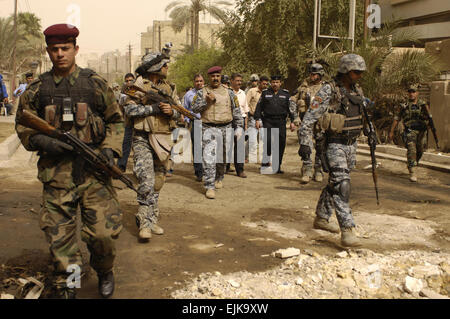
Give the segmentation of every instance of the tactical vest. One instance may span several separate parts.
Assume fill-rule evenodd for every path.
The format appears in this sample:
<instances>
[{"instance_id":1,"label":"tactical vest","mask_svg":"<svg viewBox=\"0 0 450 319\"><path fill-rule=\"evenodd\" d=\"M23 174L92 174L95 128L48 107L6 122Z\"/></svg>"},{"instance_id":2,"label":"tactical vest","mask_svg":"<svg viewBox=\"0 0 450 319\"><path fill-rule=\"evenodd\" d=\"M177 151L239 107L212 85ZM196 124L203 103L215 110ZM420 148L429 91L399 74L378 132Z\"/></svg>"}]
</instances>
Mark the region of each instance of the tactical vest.
<instances>
[{"instance_id":1,"label":"tactical vest","mask_svg":"<svg viewBox=\"0 0 450 319\"><path fill-rule=\"evenodd\" d=\"M94 83L90 77L96 73L89 69L81 69L78 77L75 81L73 86L70 85L68 78L63 78L59 84L55 83L53 76L50 72L45 73L40 76L41 84L39 90L39 116L55 127L70 132L75 135L84 142L91 145L97 145L101 143L106 136L105 123L102 115L104 106L96 105L95 100L96 89Z\"/></svg>"},{"instance_id":2,"label":"tactical vest","mask_svg":"<svg viewBox=\"0 0 450 319\"><path fill-rule=\"evenodd\" d=\"M426 104L422 101L419 100L417 104L413 104L411 101L404 105L404 111L403 122L406 127L413 130L426 130L427 126L426 118L422 112L422 108L426 107Z\"/></svg>"},{"instance_id":3,"label":"tactical vest","mask_svg":"<svg viewBox=\"0 0 450 319\"><path fill-rule=\"evenodd\" d=\"M361 107L364 96L360 86L355 86L356 92L349 93L345 94L345 88L338 86L335 82L331 82L332 95L328 111L321 120L321 127L326 131L328 136L333 137L345 137L350 139L354 139L360 136L363 128L363 120Z\"/></svg>"},{"instance_id":4,"label":"tactical vest","mask_svg":"<svg viewBox=\"0 0 450 319\"><path fill-rule=\"evenodd\" d=\"M311 105L315 96L323 85L323 82L319 82L321 83L315 85L311 85L308 81L304 81L304 82L299 89L301 93L300 100L298 103L299 109L298 107L299 113L299 115L304 115ZM302 102L301 101L304 101L304 103Z\"/></svg>"},{"instance_id":5,"label":"tactical vest","mask_svg":"<svg viewBox=\"0 0 450 319\"><path fill-rule=\"evenodd\" d=\"M231 105L231 100L229 90L222 85L216 89L209 87L204 87L204 92L207 94L212 92L215 96L216 102L210 106L204 111L201 114L201 118L203 123L218 124L226 124L232 122L233 116Z\"/></svg>"},{"instance_id":6,"label":"tactical vest","mask_svg":"<svg viewBox=\"0 0 450 319\"><path fill-rule=\"evenodd\" d=\"M176 123L171 118L166 115L162 114L158 114L156 115L152 115L145 118L134 118L134 129L140 131L156 134L170 134L176 127ZM165 91L169 95L173 95L173 89L167 82L163 82L157 85L156 84L157 89ZM144 83L139 86L146 91L155 90L152 86L152 82L144 79Z\"/></svg>"}]
</instances>

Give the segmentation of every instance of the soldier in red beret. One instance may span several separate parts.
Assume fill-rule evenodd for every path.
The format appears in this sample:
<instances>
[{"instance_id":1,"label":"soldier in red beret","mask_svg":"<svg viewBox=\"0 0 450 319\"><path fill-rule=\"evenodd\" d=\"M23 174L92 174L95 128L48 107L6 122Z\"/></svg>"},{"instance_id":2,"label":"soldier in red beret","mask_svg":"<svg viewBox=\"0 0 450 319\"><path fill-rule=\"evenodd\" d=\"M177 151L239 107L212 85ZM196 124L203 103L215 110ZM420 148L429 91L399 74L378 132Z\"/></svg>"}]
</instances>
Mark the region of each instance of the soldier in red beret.
<instances>
[{"instance_id":1,"label":"soldier in red beret","mask_svg":"<svg viewBox=\"0 0 450 319\"><path fill-rule=\"evenodd\" d=\"M76 237L76 218L78 206L81 210L82 238L86 243L91 255L90 265L97 272L99 280L99 292L104 299L112 296L114 289L113 263L115 256L115 244L113 239L117 238L122 228L122 214L110 177L99 173L73 152L73 146L16 123L16 132L27 151L39 151L38 178L43 184L43 208L40 218L40 225L48 240L55 269L54 283L58 296L65 298L74 298L76 294L75 286L68 280L74 271L74 265L82 269L82 260ZM57 24L46 29L44 33L49 56L53 64L52 70L43 74L35 81L31 83L20 99L17 116L26 110L44 119L56 128L70 132L82 140L92 148L101 152L113 163L115 157L121 157L122 148L121 141L116 131L117 124L123 123L123 118L113 92L108 86L106 81L91 70L78 67L74 61L79 49L75 41L80 32L76 27L66 24Z\"/></svg>"},{"instance_id":2,"label":"soldier in red beret","mask_svg":"<svg viewBox=\"0 0 450 319\"><path fill-rule=\"evenodd\" d=\"M223 188L223 182L226 164L227 138L227 130L237 129L234 133L242 137L244 122L239 105L239 101L233 91L221 83L221 75L222 69L219 65L208 69L210 84L197 92L193 100L193 112L201 114L203 143L202 142L203 152L204 184L206 191L206 198L211 199L215 199L215 190ZM218 149L218 146L223 146L222 150ZM200 125L198 121L193 125Z\"/></svg>"}]
</instances>

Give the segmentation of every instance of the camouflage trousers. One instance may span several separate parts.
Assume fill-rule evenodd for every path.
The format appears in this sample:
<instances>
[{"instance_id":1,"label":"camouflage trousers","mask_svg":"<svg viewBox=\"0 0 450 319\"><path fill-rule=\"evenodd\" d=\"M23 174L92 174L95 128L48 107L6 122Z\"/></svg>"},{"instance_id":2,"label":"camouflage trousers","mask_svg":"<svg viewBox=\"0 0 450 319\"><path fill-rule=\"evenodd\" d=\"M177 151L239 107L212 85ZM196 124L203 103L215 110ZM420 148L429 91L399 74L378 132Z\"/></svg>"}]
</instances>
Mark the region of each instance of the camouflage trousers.
<instances>
[{"instance_id":1,"label":"camouflage trousers","mask_svg":"<svg viewBox=\"0 0 450 319\"><path fill-rule=\"evenodd\" d=\"M90 265L97 272L104 273L112 270L115 257L115 241L122 229L122 215L115 191L112 187L110 179L105 183L92 176L86 176L83 184L77 186L72 181L70 172L61 171L55 174L51 180L43 184L43 208L40 214L40 227L45 232L46 238L50 245L50 250L54 263L56 275L55 285L60 288L65 288L68 275L67 270L69 265L76 265L82 268L82 261L80 249L77 242L76 230L77 230L76 220L78 205L81 211L81 238L85 242L90 253ZM61 184L65 180L65 185Z\"/></svg>"},{"instance_id":2,"label":"camouflage trousers","mask_svg":"<svg viewBox=\"0 0 450 319\"><path fill-rule=\"evenodd\" d=\"M404 140L407 150L407 164L409 168L417 166L423 154L425 145L427 141L426 131L414 130L406 130L404 136Z\"/></svg>"},{"instance_id":3,"label":"camouflage trousers","mask_svg":"<svg viewBox=\"0 0 450 319\"><path fill-rule=\"evenodd\" d=\"M320 217L328 220L331 216L334 210L341 228L350 228L355 227L351 209L349 204L350 186L350 172L356 165L356 156L357 142L353 145L347 145L331 143L328 144L326 154L330 169L328 185L322 191L316 210L316 214ZM343 187L347 187L347 189L343 189Z\"/></svg>"},{"instance_id":4,"label":"camouflage trousers","mask_svg":"<svg viewBox=\"0 0 450 319\"><path fill-rule=\"evenodd\" d=\"M315 137L313 143L314 141L315 150L316 150L315 154L314 163L312 157L308 158L309 159L302 160L303 164L302 169L302 174L308 174L309 177L312 177L313 171L313 167L316 172L322 172L322 165L320 156L318 148L316 142L315 143L316 139ZM300 138L299 134L300 130L297 131L299 142L300 144Z\"/></svg>"},{"instance_id":5,"label":"camouflage trousers","mask_svg":"<svg viewBox=\"0 0 450 319\"><path fill-rule=\"evenodd\" d=\"M203 122L202 131L202 136L203 142L202 146L203 158L203 165L204 187L207 189L215 189L215 181L223 181L227 160L226 162L227 146L227 139L226 133L227 129L232 129L232 124L230 124L218 127L211 127L204 123ZM227 138L230 139L233 141L233 136ZM222 149L222 154L217 150ZM232 142L228 143L232 146Z\"/></svg>"},{"instance_id":6,"label":"camouflage trousers","mask_svg":"<svg viewBox=\"0 0 450 319\"><path fill-rule=\"evenodd\" d=\"M139 184L137 199L139 205L147 206L146 214L141 216L139 213L135 216L141 221L147 220L151 223L157 223L158 217L157 212L159 193L163 186L165 181L165 177L166 169L163 164L159 159L149 142L148 133L135 132L133 138L133 142L132 146L134 155L134 166L133 170ZM139 210L142 215L144 210Z\"/></svg>"}]
</instances>

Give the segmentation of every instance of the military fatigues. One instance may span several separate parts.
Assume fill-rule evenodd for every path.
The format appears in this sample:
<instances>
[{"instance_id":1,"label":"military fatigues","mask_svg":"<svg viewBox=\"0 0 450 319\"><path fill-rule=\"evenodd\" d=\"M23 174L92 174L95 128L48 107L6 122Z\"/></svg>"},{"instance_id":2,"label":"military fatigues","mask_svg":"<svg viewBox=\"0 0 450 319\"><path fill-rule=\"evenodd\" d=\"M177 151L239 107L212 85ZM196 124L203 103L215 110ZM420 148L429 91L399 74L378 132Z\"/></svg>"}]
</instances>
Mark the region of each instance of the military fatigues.
<instances>
[{"instance_id":1,"label":"military fatigues","mask_svg":"<svg viewBox=\"0 0 450 319\"><path fill-rule=\"evenodd\" d=\"M351 228L355 226L349 204L350 192L350 173L356 164L357 137L361 134L363 126L361 106L356 103L363 100L363 92L358 86L354 86L348 94L341 83L335 81L324 84L317 94L315 99L305 116L299 131L301 145L308 145L312 150L313 144L312 134L315 123L320 119L321 127L325 129L327 138L326 157L329 168L329 183L323 190L318 203L316 213L320 217L328 220L335 209L340 228Z\"/></svg>"},{"instance_id":2,"label":"military fatigues","mask_svg":"<svg viewBox=\"0 0 450 319\"><path fill-rule=\"evenodd\" d=\"M111 183L111 179L96 172L72 152L57 156L51 156L44 152L39 152L40 158L38 164L38 178L43 184L43 208L40 214L40 225L47 238L57 274L56 285L62 288L66 285L67 274L65 269L72 264L82 266L82 260L76 237L76 212L79 204L81 209L82 237L91 253L90 264L99 273L106 273L112 270L115 253L114 239L118 236L122 228L122 217L116 194ZM77 68L68 78L57 77L51 72L45 73L29 86L20 99L18 117L23 110L27 110L44 119L54 126L69 131L96 150L111 148L117 156L121 155L121 138L115 132L115 127L123 121L122 114L116 101L114 94L105 81L91 70ZM17 133L24 147L30 151L36 151L30 143L30 137L38 133L35 130L16 124ZM75 111L75 124L62 123L62 110L63 98L71 97L71 104Z\"/></svg>"},{"instance_id":3,"label":"military fatigues","mask_svg":"<svg viewBox=\"0 0 450 319\"><path fill-rule=\"evenodd\" d=\"M403 139L407 149L408 169L417 166L423 154L425 146L427 142L427 128L429 124L428 119L428 115L427 104L420 99L417 104L410 102L402 104L402 106L399 114L394 117L394 120L398 121L402 121L405 127Z\"/></svg>"},{"instance_id":4,"label":"military fatigues","mask_svg":"<svg viewBox=\"0 0 450 319\"><path fill-rule=\"evenodd\" d=\"M244 122L237 98L233 91L222 85L215 89L210 86L208 86L198 91L193 101L193 113L201 113L202 127L202 134L203 146L202 144L203 157L204 185L207 190L211 189L215 190L215 182L223 181L225 172L227 151L226 146L232 144L234 134L228 137L226 133L233 128L243 128ZM206 100L206 95L211 92L216 96L216 102L212 104L208 104ZM217 158L217 152L222 143L223 159L221 162Z\"/></svg>"},{"instance_id":5,"label":"military fatigues","mask_svg":"<svg viewBox=\"0 0 450 319\"><path fill-rule=\"evenodd\" d=\"M180 115L175 109L171 118L164 114L155 112L151 105L144 105L136 104L130 97L126 102L124 107L126 115L133 123L133 142L132 147L134 155L134 173L137 178L139 183L137 199L140 206L141 206L136 216L140 224L141 229L157 223L159 210L158 205L159 194L165 182L165 174L169 168L171 151L173 144L171 136L171 132L176 128L176 121L179 119ZM155 88L164 91L178 101L175 86L170 84L166 81L160 81L157 85L146 79L141 81L137 81L136 85L147 91L151 90Z\"/></svg>"},{"instance_id":6,"label":"military fatigues","mask_svg":"<svg viewBox=\"0 0 450 319\"><path fill-rule=\"evenodd\" d=\"M263 91L255 112L255 120L262 120L265 130L263 164L266 164L270 162L270 157L272 154L272 129L279 128L279 136L278 140L279 146L279 168L281 168L284 153L286 145L286 120L289 115L291 122L294 122L296 117L295 112L291 105L289 91L280 89L276 95L271 87L268 89Z\"/></svg>"},{"instance_id":7,"label":"military fatigues","mask_svg":"<svg viewBox=\"0 0 450 319\"><path fill-rule=\"evenodd\" d=\"M294 95L291 99L297 106L299 116L302 121L307 111L310 107L313 101L315 96L325 82L321 82L317 84L312 84L307 78L297 90L297 94ZM316 151L314 163L312 158L303 159L302 175L307 174L311 178L313 174L313 166L316 173L322 173L322 165L321 160L319 154L321 149L317 149L318 143L315 143ZM319 141L324 138L324 134L321 131L316 125L314 129L314 142ZM298 129L297 134L298 132L299 144L300 142L300 134Z\"/></svg>"}]
</instances>

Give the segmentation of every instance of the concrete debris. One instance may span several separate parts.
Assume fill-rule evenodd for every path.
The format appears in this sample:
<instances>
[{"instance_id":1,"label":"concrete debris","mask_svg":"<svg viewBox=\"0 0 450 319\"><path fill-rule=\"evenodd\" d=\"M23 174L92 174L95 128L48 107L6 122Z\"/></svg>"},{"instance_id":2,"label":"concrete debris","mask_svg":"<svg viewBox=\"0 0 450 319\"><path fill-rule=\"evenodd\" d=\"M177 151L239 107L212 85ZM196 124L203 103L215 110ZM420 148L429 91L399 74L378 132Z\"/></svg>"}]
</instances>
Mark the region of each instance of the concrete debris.
<instances>
[{"instance_id":1,"label":"concrete debris","mask_svg":"<svg viewBox=\"0 0 450 319\"><path fill-rule=\"evenodd\" d=\"M281 265L263 272L253 273L245 271L219 275L212 273L202 274L186 283L185 287L172 292L171 297L178 299L207 299L211 298L232 299L248 298L257 299L316 299L327 298L338 299L342 298L351 299L411 299L430 298L434 299L447 298L450 292L450 254L444 252L436 253L428 251L397 251L386 254L376 253L367 249L359 249L354 251L350 250L346 258L329 258L333 256L316 254L312 251L304 251L298 255L282 261ZM204 287L200 293L197 288L192 290L191 286ZM414 277L408 274L414 272Z\"/></svg>"},{"instance_id":2,"label":"concrete debris","mask_svg":"<svg viewBox=\"0 0 450 319\"><path fill-rule=\"evenodd\" d=\"M404 286L404 290L409 293L417 293L421 291L423 287L423 284L421 280L419 279L413 278L415 277L406 276L405 279Z\"/></svg>"},{"instance_id":3,"label":"concrete debris","mask_svg":"<svg viewBox=\"0 0 450 319\"><path fill-rule=\"evenodd\" d=\"M273 253L276 258L280 258L282 259L289 258L300 255L300 249L289 247L291 248L284 249L280 249L276 251Z\"/></svg>"}]
</instances>

